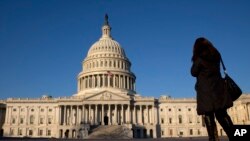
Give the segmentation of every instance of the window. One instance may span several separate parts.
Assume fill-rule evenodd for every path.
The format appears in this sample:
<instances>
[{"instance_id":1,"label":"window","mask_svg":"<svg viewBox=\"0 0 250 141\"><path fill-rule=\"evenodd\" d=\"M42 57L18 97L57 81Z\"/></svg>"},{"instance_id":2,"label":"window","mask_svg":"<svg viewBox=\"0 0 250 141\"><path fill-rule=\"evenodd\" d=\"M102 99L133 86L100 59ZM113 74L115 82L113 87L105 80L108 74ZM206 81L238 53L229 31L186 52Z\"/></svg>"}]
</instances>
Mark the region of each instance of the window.
<instances>
[{"instance_id":1,"label":"window","mask_svg":"<svg viewBox=\"0 0 250 141\"><path fill-rule=\"evenodd\" d=\"M169 129L169 135L172 136L173 134L173 129Z\"/></svg>"},{"instance_id":2,"label":"window","mask_svg":"<svg viewBox=\"0 0 250 141\"><path fill-rule=\"evenodd\" d=\"M44 109L39 110L42 112L44 112Z\"/></svg>"},{"instance_id":3,"label":"window","mask_svg":"<svg viewBox=\"0 0 250 141\"><path fill-rule=\"evenodd\" d=\"M14 135L14 129L10 129L10 135Z\"/></svg>"},{"instance_id":4,"label":"window","mask_svg":"<svg viewBox=\"0 0 250 141\"><path fill-rule=\"evenodd\" d=\"M161 109L161 113L163 111L162 107Z\"/></svg>"},{"instance_id":5,"label":"window","mask_svg":"<svg viewBox=\"0 0 250 141\"><path fill-rule=\"evenodd\" d=\"M191 116L187 119L189 119L189 123L192 123L192 117Z\"/></svg>"},{"instance_id":6,"label":"window","mask_svg":"<svg viewBox=\"0 0 250 141\"><path fill-rule=\"evenodd\" d=\"M179 134L181 137L183 135L183 131L180 131Z\"/></svg>"},{"instance_id":7,"label":"window","mask_svg":"<svg viewBox=\"0 0 250 141\"><path fill-rule=\"evenodd\" d=\"M197 123L200 123L200 119L201 118L197 117Z\"/></svg>"},{"instance_id":8,"label":"window","mask_svg":"<svg viewBox=\"0 0 250 141\"><path fill-rule=\"evenodd\" d=\"M43 134L43 130L39 130L39 136L42 136Z\"/></svg>"},{"instance_id":9,"label":"window","mask_svg":"<svg viewBox=\"0 0 250 141\"><path fill-rule=\"evenodd\" d=\"M171 108L167 109L170 111L168 112L171 112Z\"/></svg>"},{"instance_id":10,"label":"window","mask_svg":"<svg viewBox=\"0 0 250 141\"><path fill-rule=\"evenodd\" d=\"M12 124L15 124L16 120L15 118L12 118Z\"/></svg>"},{"instance_id":11,"label":"window","mask_svg":"<svg viewBox=\"0 0 250 141\"><path fill-rule=\"evenodd\" d=\"M31 112L34 112L34 109L31 109Z\"/></svg>"},{"instance_id":12,"label":"window","mask_svg":"<svg viewBox=\"0 0 250 141\"><path fill-rule=\"evenodd\" d=\"M30 124L34 124L34 116L32 114L30 117Z\"/></svg>"},{"instance_id":13,"label":"window","mask_svg":"<svg viewBox=\"0 0 250 141\"><path fill-rule=\"evenodd\" d=\"M190 135L193 135L193 129L190 129L189 131Z\"/></svg>"},{"instance_id":14,"label":"window","mask_svg":"<svg viewBox=\"0 0 250 141\"><path fill-rule=\"evenodd\" d=\"M13 111L16 112L16 108L14 108Z\"/></svg>"},{"instance_id":15,"label":"window","mask_svg":"<svg viewBox=\"0 0 250 141\"><path fill-rule=\"evenodd\" d=\"M202 134L201 133L199 128L198 131L198 135Z\"/></svg>"},{"instance_id":16,"label":"window","mask_svg":"<svg viewBox=\"0 0 250 141\"><path fill-rule=\"evenodd\" d=\"M40 124L43 124L44 122L44 118L40 118Z\"/></svg>"},{"instance_id":17,"label":"window","mask_svg":"<svg viewBox=\"0 0 250 141\"><path fill-rule=\"evenodd\" d=\"M178 111L181 111L181 109L178 109Z\"/></svg>"},{"instance_id":18,"label":"window","mask_svg":"<svg viewBox=\"0 0 250 141\"><path fill-rule=\"evenodd\" d=\"M48 124L51 124L52 122L52 118L50 116L48 119Z\"/></svg>"},{"instance_id":19,"label":"window","mask_svg":"<svg viewBox=\"0 0 250 141\"><path fill-rule=\"evenodd\" d=\"M191 108L188 108L188 111L191 111Z\"/></svg>"},{"instance_id":20,"label":"window","mask_svg":"<svg viewBox=\"0 0 250 141\"><path fill-rule=\"evenodd\" d=\"M20 118L20 124L23 124L24 120L23 118Z\"/></svg>"},{"instance_id":21,"label":"window","mask_svg":"<svg viewBox=\"0 0 250 141\"><path fill-rule=\"evenodd\" d=\"M164 124L164 118L162 118L161 121L162 124Z\"/></svg>"},{"instance_id":22,"label":"window","mask_svg":"<svg viewBox=\"0 0 250 141\"><path fill-rule=\"evenodd\" d=\"M18 134L21 136L22 134L22 129L19 129L18 133L19 132Z\"/></svg>"},{"instance_id":23,"label":"window","mask_svg":"<svg viewBox=\"0 0 250 141\"><path fill-rule=\"evenodd\" d=\"M169 124L173 123L172 122L172 118L169 118Z\"/></svg>"},{"instance_id":24,"label":"window","mask_svg":"<svg viewBox=\"0 0 250 141\"><path fill-rule=\"evenodd\" d=\"M47 136L51 136L51 130L48 130L47 132Z\"/></svg>"},{"instance_id":25,"label":"window","mask_svg":"<svg viewBox=\"0 0 250 141\"><path fill-rule=\"evenodd\" d=\"M33 134L33 130L29 130L29 136L32 136Z\"/></svg>"},{"instance_id":26,"label":"window","mask_svg":"<svg viewBox=\"0 0 250 141\"><path fill-rule=\"evenodd\" d=\"M178 116L179 124L183 123L182 122L182 116L180 115Z\"/></svg>"},{"instance_id":27,"label":"window","mask_svg":"<svg viewBox=\"0 0 250 141\"><path fill-rule=\"evenodd\" d=\"M162 131L162 135L164 135L164 131Z\"/></svg>"},{"instance_id":28,"label":"window","mask_svg":"<svg viewBox=\"0 0 250 141\"><path fill-rule=\"evenodd\" d=\"M52 112L52 109L49 109L49 112Z\"/></svg>"}]
</instances>

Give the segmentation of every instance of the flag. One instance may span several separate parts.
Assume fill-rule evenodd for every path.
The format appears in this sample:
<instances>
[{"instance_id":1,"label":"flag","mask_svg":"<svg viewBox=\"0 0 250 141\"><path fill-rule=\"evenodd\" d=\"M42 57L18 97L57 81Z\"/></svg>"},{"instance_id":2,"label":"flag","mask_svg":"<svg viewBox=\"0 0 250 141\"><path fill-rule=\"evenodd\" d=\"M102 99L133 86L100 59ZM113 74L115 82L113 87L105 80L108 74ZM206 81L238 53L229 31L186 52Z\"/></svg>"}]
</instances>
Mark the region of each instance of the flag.
<instances>
[{"instance_id":1,"label":"flag","mask_svg":"<svg viewBox=\"0 0 250 141\"><path fill-rule=\"evenodd\" d=\"M111 77L113 76L113 72L112 74L111 71L107 71L107 75Z\"/></svg>"}]
</instances>

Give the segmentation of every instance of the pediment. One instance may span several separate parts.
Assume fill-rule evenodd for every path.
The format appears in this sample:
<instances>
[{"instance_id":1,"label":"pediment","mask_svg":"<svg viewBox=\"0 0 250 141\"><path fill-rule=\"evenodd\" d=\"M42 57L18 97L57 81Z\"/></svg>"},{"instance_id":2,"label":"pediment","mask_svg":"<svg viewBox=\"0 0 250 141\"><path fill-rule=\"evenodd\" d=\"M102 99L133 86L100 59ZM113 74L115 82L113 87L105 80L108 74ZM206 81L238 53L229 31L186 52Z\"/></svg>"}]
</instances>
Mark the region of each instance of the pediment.
<instances>
[{"instance_id":1,"label":"pediment","mask_svg":"<svg viewBox=\"0 0 250 141\"><path fill-rule=\"evenodd\" d=\"M86 96L84 100L89 100L92 101L90 100L98 101L96 100L105 101L119 101L126 100L130 100L130 97L126 95L117 93L115 93L108 91L104 91L94 94L92 94L88 96Z\"/></svg>"}]
</instances>

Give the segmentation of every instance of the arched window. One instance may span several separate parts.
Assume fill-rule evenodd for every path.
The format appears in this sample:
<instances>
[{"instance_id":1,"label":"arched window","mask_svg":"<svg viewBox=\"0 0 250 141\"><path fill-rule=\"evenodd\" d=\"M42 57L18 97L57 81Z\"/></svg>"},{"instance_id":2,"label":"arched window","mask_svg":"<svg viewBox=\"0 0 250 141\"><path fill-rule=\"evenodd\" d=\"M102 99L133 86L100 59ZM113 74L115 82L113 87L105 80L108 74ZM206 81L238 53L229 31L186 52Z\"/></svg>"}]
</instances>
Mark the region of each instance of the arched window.
<instances>
[{"instance_id":1,"label":"arched window","mask_svg":"<svg viewBox=\"0 0 250 141\"><path fill-rule=\"evenodd\" d=\"M109 62L109 67L113 66L112 65L112 62L110 60Z\"/></svg>"},{"instance_id":2,"label":"arched window","mask_svg":"<svg viewBox=\"0 0 250 141\"><path fill-rule=\"evenodd\" d=\"M96 67L98 67L99 63L98 65L98 61L96 61Z\"/></svg>"},{"instance_id":3,"label":"arched window","mask_svg":"<svg viewBox=\"0 0 250 141\"><path fill-rule=\"evenodd\" d=\"M103 61L101 61L101 67L103 67Z\"/></svg>"},{"instance_id":4,"label":"arched window","mask_svg":"<svg viewBox=\"0 0 250 141\"><path fill-rule=\"evenodd\" d=\"M108 64L106 60L105 61L105 67L107 67L107 63Z\"/></svg>"},{"instance_id":5,"label":"arched window","mask_svg":"<svg viewBox=\"0 0 250 141\"><path fill-rule=\"evenodd\" d=\"M30 118L30 124L34 124L34 121L35 119L33 115L31 115Z\"/></svg>"},{"instance_id":6,"label":"arched window","mask_svg":"<svg viewBox=\"0 0 250 141\"><path fill-rule=\"evenodd\" d=\"M179 124L182 124L182 116L180 114L178 117Z\"/></svg>"}]
</instances>

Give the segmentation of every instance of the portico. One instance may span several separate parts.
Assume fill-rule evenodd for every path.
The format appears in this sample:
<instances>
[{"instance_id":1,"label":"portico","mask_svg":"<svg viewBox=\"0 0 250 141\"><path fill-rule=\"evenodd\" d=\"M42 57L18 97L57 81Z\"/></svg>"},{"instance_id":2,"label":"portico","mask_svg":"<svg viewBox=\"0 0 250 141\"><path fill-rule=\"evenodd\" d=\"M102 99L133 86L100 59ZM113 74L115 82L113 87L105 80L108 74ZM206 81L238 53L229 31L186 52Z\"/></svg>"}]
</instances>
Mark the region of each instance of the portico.
<instances>
[{"instance_id":1,"label":"portico","mask_svg":"<svg viewBox=\"0 0 250 141\"><path fill-rule=\"evenodd\" d=\"M113 103L105 104L101 101L100 100L99 104L89 104L85 103L82 105L60 105L59 108L60 109L59 113L61 114L59 117L60 125L78 125L82 124L99 125L113 125L134 124L142 125L147 124L151 124L151 125L155 124L154 119L154 106L152 105L132 105L128 103L123 103L119 104Z\"/></svg>"}]
</instances>

